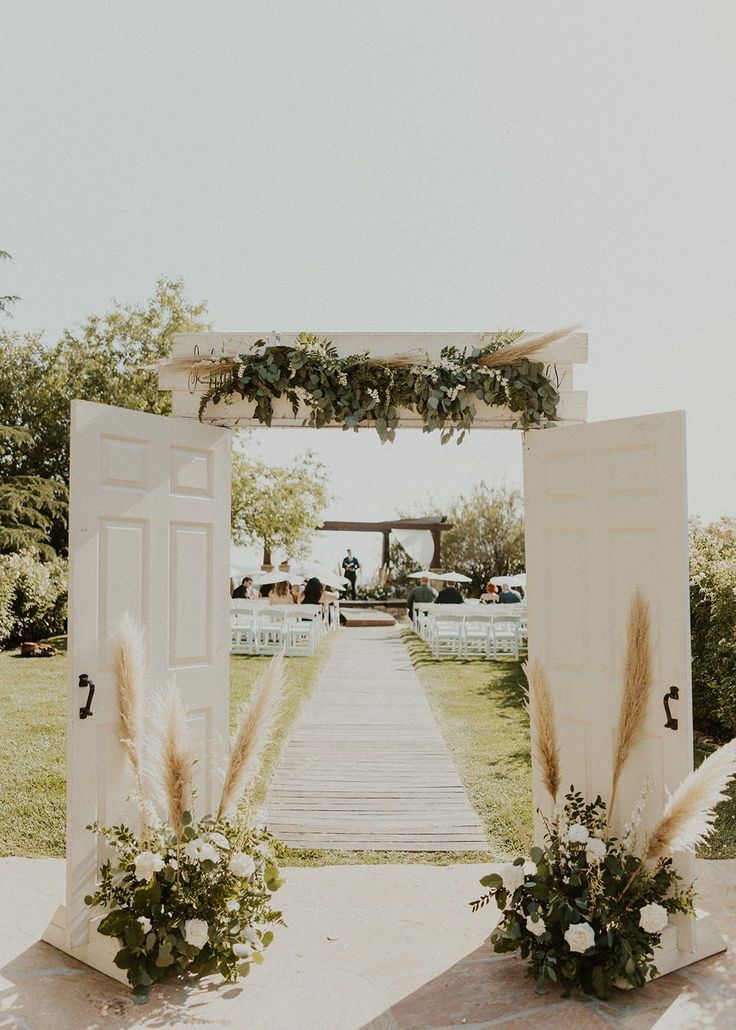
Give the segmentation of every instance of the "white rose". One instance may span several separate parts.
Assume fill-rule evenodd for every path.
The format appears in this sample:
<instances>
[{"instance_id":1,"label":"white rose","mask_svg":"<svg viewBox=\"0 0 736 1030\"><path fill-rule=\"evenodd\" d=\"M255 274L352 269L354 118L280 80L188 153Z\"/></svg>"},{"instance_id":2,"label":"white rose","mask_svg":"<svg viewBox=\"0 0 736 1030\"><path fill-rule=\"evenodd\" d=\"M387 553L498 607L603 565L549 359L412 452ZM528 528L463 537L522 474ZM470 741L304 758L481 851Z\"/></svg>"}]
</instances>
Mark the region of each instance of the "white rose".
<instances>
[{"instance_id":1,"label":"white rose","mask_svg":"<svg viewBox=\"0 0 736 1030\"><path fill-rule=\"evenodd\" d=\"M522 866L508 863L504 864L499 872L502 879L504 888L512 895L518 887L522 885L524 881L524 871Z\"/></svg>"},{"instance_id":2,"label":"white rose","mask_svg":"<svg viewBox=\"0 0 736 1030\"><path fill-rule=\"evenodd\" d=\"M595 934L593 928L587 923L584 922L580 923L572 924L564 934L565 939L569 946L571 952L580 953L584 953L595 944Z\"/></svg>"},{"instance_id":3,"label":"white rose","mask_svg":"<svg viewBox=\"0 0 736 1030\"><path fill-rule=\"evenodd\" d=\"M546 927L544 920L540 917L535 922L530 915L526 920L526 927L529 932L538 937L544 934Z\"/></svg>"},{"instance_id":4,"label":"white rose","mask_svg":"<svg viewBox=\"0 0 736 1030\"><path fill-rule=\"evenodd\" d=\"M134 863L135 871L135 876L137 880L146 881L152 880L155 873L163 869L165 864L163 858L159 855L150 851L144 851L137 855Z\"/></svg>"},{"instance_id":5,"label":"white rose","mask_svg":"<svg viewBox=\"0 0 736 1030\"><path fill-rule=\"evenodd\" d=\"M208 938L208 925L206 921L199 919L190 919L185 922L184 931L184 936L187 943L199 949L203 948L207 944Z\"/></svg>"},{"instance_id":6,"label":"white rose","mask_svg":"<svg viewBox=\"0 0 736 1030\"><path fill-rule=\"evenodd\" d=\"M588 841L586 847L586 859L589 864L593 864L601 861L606 856L606 843L599 838L591 837Z\"/></svg>"},{"instance_id":7,"label":"white rose","mask_svg":"<svg viewBox=\"0 0 736 1030\"><path fill-rule=\"evenodd\" d=\"M668 920L668 914L666 909L662 905L655 903L651 903L640 908L640 916L639 925L645 932L655 934L661 933L667 924Z\"/></svg>"},{"instance_id":8,"label":"white rose","mask_svg":"<svg viewBox=\"0 0 736 1030\"><path fill-rule=\"evenodd\" d=\"M584 825L576 822L569 827L567 837L569 843L578 843L585 844L588 840L590 836L588 828Z\"/></svg>"},{"instance_id":9,"label":"white rose","mask_svg":"<svg viewBox=\"0 0 736 1030\"><path fill-rule=\"evenodd\" d=\"M228 868L230 872L239 877L249 877L255 872L255 862L250 856L239 851L232 856L228 864Z\"/></svg>"},{"instance_id":10,"label":"white rose","mask_svg":"<svg viewBox=\"0 0 736 1030\"><path fill-rule=\"evenodd\" d=\"M240 959L248 958L251 953L251 949L249 945L244 943L234 943L232 946L232 950L235 956Z\"/></svg>"},{"instance_id":11,"label":"white rose","mask_svg":"<svg viewBox=\"0 0 736 1030\"><path fill-rule=\"evenodd\" d=\"M240 905L238 901L234 899L231 899L226 902L226 907L227 911L232 912L236 912L240 910Z\"/></svg>"},{"instance_id":12,"label":"white rose","mask_svg":"<svg viewBox=\"0 0 736 1030\"><path fill-rule=\"evenodd\" d=\"M137 920L141 926L144 934L148 934L152 930L152 925L151 920L144 916L140 916Z\"/></svg>"},{"instance_id":13,"label":"white rose","mask_svg":"<svg viewBox=\"0 0 736 1030\"><path fill-rule=\"evenodd\" d=\"M200 838L197 838L187 843L184 850L185 856L192 862L202 862L208 860L216 863L220 861L220 855L216 848L211 844Z\"/></svg>"}]
</instances>

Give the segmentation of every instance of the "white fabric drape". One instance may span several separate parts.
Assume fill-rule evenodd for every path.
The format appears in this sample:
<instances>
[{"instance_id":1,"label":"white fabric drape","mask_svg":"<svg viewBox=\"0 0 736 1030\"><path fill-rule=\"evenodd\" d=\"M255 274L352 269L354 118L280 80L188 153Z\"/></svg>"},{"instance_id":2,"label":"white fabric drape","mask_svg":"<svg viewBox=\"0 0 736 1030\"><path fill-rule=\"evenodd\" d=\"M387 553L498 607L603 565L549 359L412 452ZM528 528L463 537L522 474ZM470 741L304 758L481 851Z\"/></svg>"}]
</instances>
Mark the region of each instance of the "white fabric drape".
<instances>
[{"instance_id":1,"label":"white fabric drape","mask_svg":"<svg viewBox=\"0 0 736 1030\"><path fill-rule=\"evenodd\" d=\"M413 560L420 564L422 569L428 569L434 553L434 545L431 532L423 530L407 529L394 529L391 533Z\"/></svg>"}]
</instances>

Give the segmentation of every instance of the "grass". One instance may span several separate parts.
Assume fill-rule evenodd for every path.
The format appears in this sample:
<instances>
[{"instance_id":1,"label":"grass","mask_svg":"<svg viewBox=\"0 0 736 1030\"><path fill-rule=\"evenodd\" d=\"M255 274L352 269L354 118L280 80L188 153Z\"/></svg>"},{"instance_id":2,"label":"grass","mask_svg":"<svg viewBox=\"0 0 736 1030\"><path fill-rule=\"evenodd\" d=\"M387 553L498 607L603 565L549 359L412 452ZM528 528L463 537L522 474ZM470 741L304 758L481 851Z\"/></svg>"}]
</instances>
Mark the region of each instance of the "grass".
<instances>
[{"instance_id":1,"label":"grass","mask_svg":"<svg viewBox=\"0 0 736 1030\"><path fill-rule=\"evenodd\" d=\"M64 653L52 658L21 658L12 652L0 653L0 712L4 731L0 740L0 856L64 855L65 851L66 731L66 692L67 658ZM260 803L265 793L265 786L302 702L307 695L330 645L328 639L315 657L287 659L288 676L286 693L274 735L265 753L262 778L254 793L254 803ZM231 719L233 723L240 703L248 697L255 679L268 662L268 658L233 656L231 660ZM65 646L64 637L52 640L57 649Z\"/></svg>"}]
</instances>

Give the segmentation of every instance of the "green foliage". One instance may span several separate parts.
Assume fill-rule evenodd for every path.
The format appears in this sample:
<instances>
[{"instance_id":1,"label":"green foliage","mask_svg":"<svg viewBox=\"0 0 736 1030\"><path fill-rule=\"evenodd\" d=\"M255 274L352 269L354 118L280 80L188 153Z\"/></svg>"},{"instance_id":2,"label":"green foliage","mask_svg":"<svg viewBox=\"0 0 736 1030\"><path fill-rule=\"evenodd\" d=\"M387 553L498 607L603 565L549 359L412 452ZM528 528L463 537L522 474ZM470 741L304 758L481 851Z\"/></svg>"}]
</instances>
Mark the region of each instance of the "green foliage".
<instances>
[{"instance_id":1,"label":"green foliage","mask_svg":"<svg viewBox=\"0 0 736 1030\"><path fill-rule=\"evenodd\" d=\"M15 295L0 295L0 313L8 313L9 308L21 298ZM7 252L0 249L0 260L9 260L12 256Z\"/></svg>"},{"instance_id":2,"label":"green foliage","mask_svg":"<svg viewBox=\"0 0 736 1030\"><path fill-rule=\"evenodd\" d=\"M0 554L24 551L36 551L43 557L50 558L55 555L48 541L55 519L64 520L66 511L67 489L63 483L33 475L3 475L0 479ZM7 441L20 442L27 439L30 434L28 430L0 425L0 442ZM0 471L2 468L2 458L0 454Z\"/></svg>"},{"instance_id":3,"label":"green foliage","mask_svg":"<svg viewBox=\"0 0 736 1030\"><path fill-rule=\"evenodd\" d=\"M55 344L47 347L38 336L0 332L0 408L5 426L22 430L20 434L5 434L0 442L0 475L2 483L17 477L34 477L66 486L69 476L70 402L77 398L162 414L170 412L169 395L159 392L155 372L144 368L169 354L174 333L208 329L202 319L205 304L191 304L185 297L182 281L160 279L151 298L142 305L116 305L109 314L88 317L77 330L66 330ZM52 524L46 539L58 553L66 546L66 505L62 492L58 492L59 509L45 512Z\"/></svg>"},{"instance_id":4,"label":"green foliage","mask_svg":"<svg viewBox=\"0 0 736 1030\"><path fill-rule=\"evenodd\" d=\"M495 406L506 406L518 415L518 424L523 427L539 425L555 420L559 394L541 362L527 360L493 369L479 363L478 359L519 337L521 333L497 333L482 346L468 353L453 347L443 348L438 363L383 364L364 353L341 358L330 341L306 333L300 334L293 346L274 346L260 340L252 353L240 354L233 368L229 358L222 372L216 372L200 406L200 416L210 401L216 402L236 395L255 403L254 417L263 424L271 425L274 399L286 397L296 415L302 405L309 411L304 424L317 428L335 422L346 430L372 424L383 442L394 440L401 408L420 414L425 432L440 431L443 444L459 430L458 443L472 426L477 413L476 400Z\"/></svg>"},{"instance_id":5,"label":"green foliage","mask_svg":"<svg viewBox=\"0 0 736 1030\"><path fill-rule=\"evenodd\" d=\"M693 664L693 715L696 729L719 739L729 739L736 734L736 519L723 518L705 527L696 521L691 522L690 541L690 584L691 640Z\"/></svg>"},{"instance_id":6,"label":"green foliage","mask_svg":"<svg viewBox=\"0 0 736 1030\"><path fill-rule=\"evenodd\" d=\"M97 928L102 935L116 937L121 947L113 961L123 970L135 992L145 995L153 983L172 975L217 973L230 982L249 972L251 964L262 964L264 949L273 941L273 932L264 928L269 923L282 923L281 914L271 907L271 896L284 883L274 861L273 839L267 831L251 829L230 819L205 817L195 825L189 812L183 814L184 829L179 837L167 824L157 824L144 839L122 824L108 829L96 824L88 828L102 836L113 852L113 858L102 864L98 889L85 899L88 905L109 909Z\"/></svg>"},{"instance_id":7,"label":"green foliage","mask_svg":"<svg viewBox=\"0 0 736 1030\"><path fill-rule=\"evenodd\" d=\"M467 585L469 593L480 594L491 577L509 575L523 571L525 566L524 543L523 498L520 491L499 486L490 488L483 480L471 493L458 499L448 513L448 521L454 524L454 529L442 534L442 547L443 565L461 572L471 577L472 583Z\"/></svg>"},{"instance_id":8,"label":"green foliage","mask_svg":"<svg viewBox=\"0 0 736 1030\"><path fill-rule=\"evenodd\" d=\"M411 573L420 571L420 565L406 551L398 541L392 541L389 550L389 558L391 582L391 591L393 596L406 596L411 589L419 582L408 578Z\"/></svg>"},{"instance_id":9,"label":"green foliage","mask_svg":"<svg viewBox=\"0 0 736 1030\"><path fill-rule=\"evenodd\" d=\"M299 456L287 467L276 467L255 460L236 450L233 455L231 522L233 539L236 543L261 542L268 554L277 547L289 558L305 557L320 517L329 500L325 467L310 450Z\"/></svg>"},{"instance_id":10,"label":"green foliage","mask_svg":"<svg viewBox=\"0 0 736 1030\"><path fill-rule=\"evenodd\" d=\"M527 962L527 975L543 990L547 980L557 984L566 995L574 986L605 1000L620 979L638 988L658 973L652 959L668 914L693 914L693 888L683 884L670 858L661 858L650 868L634 852L635 840L608 838L606 806L600 797L590 804L571 788L561 812L546 826L545 848L532 847L529 860L518 858L499 873L486 876L479 882L489 890L470 905L475 912L493 899L503 915L491 938L495 952L518 952ZM663 923L656 932L649 925L644 906L654 906ZM575 930L583 936L582 944L574 939Z\"/></svg>"},{"instance_id":11,"label":"green foliage","mask_svg":"<svg viewBox=\"0 0 736 1030\"><path fill-rule=\"evenodd\" d=\"M0 555L0 645L25 639L32 640L43 639L63 631L66 614L67 590L67 562L60 557L44 563L29 552Z\"/></svg>"}]
</instances>

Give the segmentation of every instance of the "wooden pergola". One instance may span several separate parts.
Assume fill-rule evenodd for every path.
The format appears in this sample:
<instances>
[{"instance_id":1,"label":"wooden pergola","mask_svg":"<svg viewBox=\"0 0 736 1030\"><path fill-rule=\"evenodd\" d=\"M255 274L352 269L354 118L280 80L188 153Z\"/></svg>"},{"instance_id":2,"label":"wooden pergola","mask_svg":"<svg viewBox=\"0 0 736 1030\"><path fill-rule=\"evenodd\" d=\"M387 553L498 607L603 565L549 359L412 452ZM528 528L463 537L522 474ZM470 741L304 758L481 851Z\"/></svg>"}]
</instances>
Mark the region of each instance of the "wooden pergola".
<instances>
[{"instance_id":1,"label":"wooden pergola","mask_svg":"<svg viewBox=\"0 0 736 1030\"><path fill-rule=\"evenodd\" d=\"M358 521L326 521L316 529L323 531L354 532L366 532L379 533L383 535L382 556L382 566L389 565L390 535L391 531L395 529L405 529L424 530L431 533L434 546L434 550L430 566L434 570L441 570L441 534L453 528L453 524L448 522L446 516L430 516L419 518L408 518L376 522Z\"/></svg>"}]
</instances>

